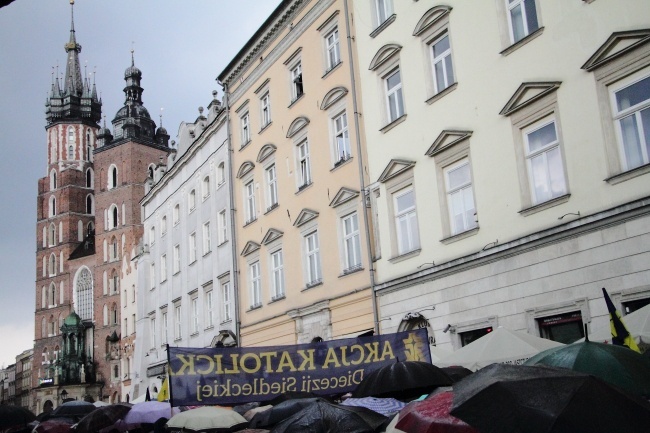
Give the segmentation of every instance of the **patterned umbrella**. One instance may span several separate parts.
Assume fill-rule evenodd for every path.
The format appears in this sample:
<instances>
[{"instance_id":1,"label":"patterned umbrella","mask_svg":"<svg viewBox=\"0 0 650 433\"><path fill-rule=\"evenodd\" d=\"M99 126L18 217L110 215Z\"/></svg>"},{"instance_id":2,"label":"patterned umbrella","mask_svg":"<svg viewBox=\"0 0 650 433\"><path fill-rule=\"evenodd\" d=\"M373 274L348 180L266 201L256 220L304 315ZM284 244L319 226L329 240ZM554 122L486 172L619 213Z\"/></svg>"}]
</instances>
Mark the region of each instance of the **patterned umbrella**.
<instances>
[{"instance_id":1,"label":"patterned umbrella","mask_svg":"<svg viewBox=\"0 0 650 433\"><path fill-rule=\"evenodd\" d=\"M348 398L341 403L342 405L351 406L364 407L386 416L390 417L398 412L406 406L406 403L400 401L393 398L362 397L364 398Z\"/></svg>"},{"instance_id":2,"label":"patterned umbrella","mask_svg":"<svg viewBox=\"0 0 650 433\"><path fill-rule=\"evenodd\" d=\"M100 407L87 415L78 422L76 429L76 433L95 433L100 430L114 425L117 421L123 419L130 410L132 405L125 403L118 403Z\"/></svg>"}]
</instances>

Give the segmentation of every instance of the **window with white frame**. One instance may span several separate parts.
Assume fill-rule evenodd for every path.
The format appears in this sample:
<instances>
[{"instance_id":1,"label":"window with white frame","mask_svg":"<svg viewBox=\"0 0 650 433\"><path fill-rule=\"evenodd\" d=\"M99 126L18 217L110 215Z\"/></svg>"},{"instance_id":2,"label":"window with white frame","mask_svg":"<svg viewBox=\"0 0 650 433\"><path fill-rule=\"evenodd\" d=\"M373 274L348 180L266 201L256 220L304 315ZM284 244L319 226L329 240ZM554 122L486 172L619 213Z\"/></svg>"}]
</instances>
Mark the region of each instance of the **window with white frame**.
<instances>
[{"instance_id":1,"label":"window with white frame","mask_svg":"<svg viewBox=\"0 0 650 433\"><path fill-rule=\"evenodd\" d=\"M109 168L108 173L108 189L112 189L117 187L118 181L117 167L115 165L111 165Z\"/></svg>"},{"instance_id":2,"label":"window with white frame","mask_svg":"<svg viewBox=\"0 0 650 433\"><path fill-rule=\"evenodd\" d=\"M274 163L265 170L267 189L267 211L273 209L278 203L278 199L277 178L276 167Z\"/></svg>"},{"instance_id":3,"label":"window with white frame","mask_svg":"<svg viewBox=\"0 0 650 433\"><path fill-rule=\"evenodd\" d=\"M214 291L210 290L205 293L205 300L206 328L210 328L214 326Z\"/></svg>"},{"instance_id":4,"label":"window with white frame","mask_svg":"<svg viewBox=\"0 0 650 433\"><path fill-rule=\"evenodd\" d=\"M302 71L301 62L299 62L291 68L291 74L290 72L291 82L292 98L292 102L296 100L302 96L304 92Z\"/></svg>"},{"instance_id":5,"label":"window with white frame","mask_svg":"<svg viewBox=\"0 0 650 433\"><path fill-rule=\"evenodd\" d=\"M203 178L202 185L202 199L204 200L208 197L210 196L210 180L209 176L207 176Z\"/></svg>"},{"instance_id":6,"label":"window with white frame","mask_svg":"<svg viewBox=\"0 0 650 433\"><path fill-rule=\"evenodd\" d=\"M182 338L182 314L181 305L179 304L180 305L175 305L174 310L174 340L178 340Z\"/></svg>"},{"instance_id":7,"label":"window with white frame","mask_svg":"<svg viewBox=\"0 0 650 433\"><path fill-rule=\"evenodd\" d=\"M176 244L173 248L173 274L180 272L180 245Z\"/></svg>"},{"instance_id":8,"label":"window with white frame","mask_svg":"<svg viewBox=\"0 0 650 433\"><path fill-rule=\"evenodd\" d=\"M261 125L262 129L267 126L271 123L271 110L270 93L266 92L260 99L260 103Z\"/></svg>"},{"instance_id":9,"label":"window with white frame","mask_svg":"<svg viewBox=\"0 0 650 433\"><path fill-rule=\"evenodd\" d=\"M177 225L179 223L180 217L180 205L178 204L176 204L173 209L172 214L172 221L173 225Z\"/></svg>"},{"instance_id":10,"label":"window with white frame","mask_svg":"<svg viewBox=\"0 0 650 433\"><path fill-rule=\"evenodd\" d=\"M224 162L220 162L217 168L217 187L218 187L225 183L225 166Z\"/></svg>"},{"instance_id":11,"label":"window with white frame","mask_svg":"<svg viewBox=\"0 0 650 433\"><path fill-rule=\"evenodd\" d=\"M219 245L223 244L227 239L227 231L226 210L224 209L219 212L217 216L218 242Z\"/></svg>"},{"instance_id":12,"label":"window with white frame","mask_svg":"<svg viewBox=\"0 0 650 433\"><path fill-rule=\"evenodd\" d=\"M307 140L303 140L297 147L298 157L298 171L300 176L299 181L299 188L301 188L311 184L311 170L310 157L309 144Z\"/></svg>"},{"instance_id":13,"label":"window with white frame","mask_svg":"<svg viewBox=\"0 0 650 433\"><path fill-rule=\"evenodd\" d=\"M196 205L196 193L194 189L192 189L189 194L188 197L188 212L190 212L190 213L195 209Z\"/></svg>"},{"instance_id":14,"label":"window with white frame","mask_svg":"<svg viewBox=\"0 0 650 433\"><path fill-rule=\"evenodd\" d=\"M376 26L379 26L387 20L393 13L393 9L392 0L373 0L374 6L374 11L376 19Z\"/></svg>"},{"instance_id":15,"label":"window with white frame","mask_svg":"<svg viewBox=\"0 0 650 433\"><path fill-rule=\"evenodd\" d=\"M150 348L152 349L156 347L157 334L156 329L156 321L155 317L151 317L150 322L150 341L151 343Z\"/></svg>"},{"instance_id":16,"label":"window with white frame","mask_svg":"<svg viewBox=\"0 0 650 433\"><path fill-rule=\"evenodd\" d=\"M250 117L248 112L246 112L246 113L242 115L240 119L241 129L241 142L243 146L251 140L250 125Z\"/></svg>"},{"instance_id":17,"label":"window with white frame","mask_svg":"<svg viewBox=\"0 0 650 433\"><path fill-rule=\"evenodd\" d=\"M161 236L163 236L166 234L167 230L167 220L166 216L163 216L161 220L160 230L161 232Z\"/></svg>"},{"instance_id":18,"label":"window with white frame","mask_svg":"<svg viewBox=\"0 0 650 433\"><path fill-rule=\"evenodd\" d=\"M250 180L249 182L245 184L244 189L245 211L245 215L246 219L245 224L247 224L256 220L256 211L255 192L255 188L254 181Z\"/></svg>"},{"instance_id":19,"label":"window with white frame","mask_svg":"<svg viewBox=\"0 0 650 433\"><path fill-rule=\"evenodd\" d=\"M231 297L230 282L224 282L221 287L223 316L223 321L226 322L232 320L232 304Z\"/></svg>"},{"instance_id":20,"label":"window with white frame","mask_svg":"<svg viewBox=\"0 0 650 433\"><path fill-rule=\"evenodd\" d=\"M361 260L360 237L358 215L356 211L342 218L343 238L345 257L345 266L344 273L348 273L361 267Z\"/></svg>"},{"instance_id":21,"label":"window with white frame","mask_svg":"<svg viewBox=\"0 0 650 433\"><path fill-rule=\"evenodd\" d=\"M527 166L533 204L538 204L566 194L567 191L564 172L564 167L556 125L555 118L551 117L537 122L523 130Z\"/></svg>"},{"instance_id":22,"label":"window with white frame","mask_svg":"<svg viewBox=\"0 0 650 433\"><path fill-rule=\"evenodd\" d=\"M335 165L343 162L349 159L351 155L351 151L350 144L348 126L347 114L344 110L344 112L334 117L333 122L335 139L336 157Z\"/></svg>"},{"instance_id":23,"label":"window with white frame","mask_svg":"<svg viewBox=\"0 0 650 433\"><path fill-rule=\"evenodd\" d=\"M168 314L166 310L162 312L161 316L161 320L162 332L161 331L162 344L167 344L168 342Z\"/></svg>"},{"instance_id":24,"label":"window with white frame","mask_svg":"<svg viewBox=\"0 0 650 433\"><path fill-rule=\"evenodd\" d=\"M307 286L312 286L322 282L319 241L317 230L309 233L304 237L306 257L306 268Z\"/></svg>"},{"instance_id":25,"label":"window with white frame","mask_svg":"<svg viewBox=\"0 0 650 433\"><path fill-rule=\"evenodd\" d=\"M249 264L250 291L250 308L255 308L261 306L261 282L260 267L259 260Z\"/></svg>"},{"instance_id":26,"label":"window with white frame","mask_svg":"<svg viewBox=\"0 0 650 433\"><path fill-rule=\"evenodd\" d=\"M207 222L203 224L203 234L202 232L203 238L202 236L203 244L203 255L207 254L207 253L211 252L211 239L210 224L211 223Z\"/></svg>"},{"instance_id":27,"label":"window with white frame","mask_svg":"<svg viewBox=\"0 0 650 433\"><path fill-rule=\"evenodd\" d=\"M411 187L407 187L393 194L393 203L395 215L395 229L396 233L398 254L402 255L420 248L419 236L416 212L416 206L414 189Z\"/></svg>"},{"instance_id":28,"label":"window with white frame","mask_svg":"<svg viewBox=\"0 0 650 433\"><path fill-rule=\"evenodd\" d=\"M154 289L156 286L156 276L155 263L151 263L150 266L150 276L149 274L150 280L150 289Z\"/></svg>"},{"instance_id":29,"label":"window with white frame","mask_svg":"<svg viewBox=\"0 0 650 433\"><path fill-rule=\"evenodd\" d=\"M161 255L160 266L160 281L161 283L167 280L167 271L166 254L162 254L164 255Z\"/></svg>"},{"instance_id":30,"label":"window with white frame","mask_svg":"<svg viewBox=\"0 0 650 433\"><path fill-rule=\"evenodd\" d=\"M515 43L537 30L539 27L536 6L536 0L503 0L506 2L508 23L509 27L511 43Z\"/></svg>"},{"instance_id":31,"label":"window with white frame","mask_svg":"<svg viewBox=\"0 0 650 433\"><path fill-rule=\"evenodd\" d=\"M327 71L332 69L339 64L341 60L340 55L339 33L338 28L335 28L325 36L325 41L327 57Z\"/></svg>"},{"instance_id":32,"label":"window with white frame","mask_svg":"<svg viewBox=\"0 0 650 433\"><path fill-rule=\"evenodd\" d=\"M449 34L445 32L431 43L431 50L434 88L434 92L438 93L450 86L455 82L451 53L451 47L449 38Z\"/></svg>"},{"instance_id":33,"label":"window with white frame","mask_svg":"<svg viewBox=\"0 0 650 433\"><path fill-rule=\"evenodd\" d=\"M272 299L276 300L284 297L285 293L284 270L283 257L283 253L281 249L271 253L270 258L272 281Z\"/></svg>"},{"instance_id":34,"label":"window with white frame","mask_svg":"<svg viewBox=\"0 0 650 433\"><path fill-rule=\"evenodd\" d=\"M404 115L404 108L402 90L401 76L400 69L398 68L386 74L384 79L386 95L387 114L389 123L394 121L403 115Z\"/></svg>"},{"instance_id":35,"label":"window with white frame","mask_svg":"<svg viewBox=\"0 0 650 433\"><path fill-rule=\"evenodd\" d=\"M151 226L149 230L149 243L150 245L154 245L155 243L155 227L153 226Z\"/></svg>"},{"instance_id":36,"label":"window with white frame","mask_svg":"<svg viewBox=\"0 0 650 433\"><path fill-rule=\"evenodd\" d=\"M195 297L191 299L191 312L192 316L191 321L191 334L195 334L199 332L199 310L198 299L199 298Z\"/></svg>"},{"instance_id":37,"label":"window with white frame","mask_svg":"<svg viewBox=\"0 0 650 433\"><path fill-rule=\"evenodd\" d=\"M194 232L189 235L189 262L190 264L195 262L196 260L196 233Z\"/></svg>"},{"instance_id":38,"label":"window with white frame","mask_svg":"<svg viewBox=\"0 0 650 433\"><path fill-rule=\"evenodd\" d=\"M458 234L476 227L477 225L475 218L476 211L474 203L470 165L468 160L464 159L444 169L445 182L451 230L452 235Z\"/></svg>"},{"instance_id":39,"label":"window with white frame","mask_svg":"<svg viewBox=\"0 0 650 433\"><path fill-rule=\"evenodd\" d=\"M611 88L611 98L613 115L615 122L623 170L627 171L650 163L650 75L639 77L634 77L632 82L628 80Z\"/></svg>"}]
</instances>

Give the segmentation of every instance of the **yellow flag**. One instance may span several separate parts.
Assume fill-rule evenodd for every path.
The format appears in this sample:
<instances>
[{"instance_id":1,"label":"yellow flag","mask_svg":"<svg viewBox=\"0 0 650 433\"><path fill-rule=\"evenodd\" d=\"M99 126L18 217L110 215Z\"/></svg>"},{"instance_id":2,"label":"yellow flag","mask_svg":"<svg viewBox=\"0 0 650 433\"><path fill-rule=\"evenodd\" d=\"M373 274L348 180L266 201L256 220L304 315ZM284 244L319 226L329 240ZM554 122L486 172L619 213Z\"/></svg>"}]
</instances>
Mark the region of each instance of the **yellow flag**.
<instances>
[{"instance_id":1,"label":"yellow flag","mask_svg":"<svg viewBox=\"0 0 650 433\"><path fill-rule=\"evenodd\" d=\"M625 346L639 353L640 353L640 350L632 336L631 336L609 296L605 288L602 288L603 292L610 316L610 324L613 344Z\"/></svg>"},{"instance_id":2,"label":"yellow flag","mask_svg":"<svg viewBox=\"0 0 650 433\"><path fill-rule=\"evenodd\" d=\"M161 402L169 400L170 396L169 390L169 386L168 377L165 377L160 390L157 397L157 401Z\"/></svg>"}]
</instances>

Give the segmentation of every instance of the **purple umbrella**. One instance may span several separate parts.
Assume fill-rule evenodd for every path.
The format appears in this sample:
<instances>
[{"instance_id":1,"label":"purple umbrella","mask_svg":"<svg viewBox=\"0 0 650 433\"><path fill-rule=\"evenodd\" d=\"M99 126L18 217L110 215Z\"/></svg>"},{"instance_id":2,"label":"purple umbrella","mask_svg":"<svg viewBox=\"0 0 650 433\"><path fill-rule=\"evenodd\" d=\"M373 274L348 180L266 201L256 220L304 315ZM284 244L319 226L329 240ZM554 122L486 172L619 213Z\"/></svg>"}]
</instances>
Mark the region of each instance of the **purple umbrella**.
<instances>
[{"instance_id":1,"label":"purple umbrella","mask_svg":"<svg viewBox=\"0 0 650 433\"><path fill-rule=\"evenodd\" d=\"M174 415L181 412L177 407L172 409L169 402L146 401L144 402L134 404L130 411L126 415L123 420L126 424L131 425L147 423L152 424L161 418L165 418L169 419Z\"/></svg>"}]
</instances>

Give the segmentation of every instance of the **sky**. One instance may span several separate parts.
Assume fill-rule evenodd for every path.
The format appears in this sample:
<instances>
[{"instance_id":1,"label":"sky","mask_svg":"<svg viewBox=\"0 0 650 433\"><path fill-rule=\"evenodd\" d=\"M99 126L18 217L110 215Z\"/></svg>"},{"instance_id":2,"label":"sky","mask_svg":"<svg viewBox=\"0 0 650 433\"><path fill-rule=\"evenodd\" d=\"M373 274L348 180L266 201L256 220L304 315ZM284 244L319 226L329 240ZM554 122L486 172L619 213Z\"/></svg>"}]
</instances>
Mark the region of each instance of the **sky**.
<instances>
[{"instance_id":1,"label":"sky","mask_svg":"<svg viewBox=\"0 0 650 433\"><path fill-rule=\"evenodd\" d=\"M142 72L143 102L158 126L162 107L163 124L174 140L181 121L193 122L199 114L198 106L206 107L212 99L212 90L221 90L216 81L217 76L277 6L281 0L76 0L74 6L75 38L82 48L79 58L83 72L96 73L94 79L103 102L102 112L108 124L124 102L124 71L131 63L131 52L133 48L135 64ZM38 179L46 175L45 99L51 85L53 67L59 66L59 74L65 73L66 54L63 45L69 40L71 15L70 0L17 0L0 9L0 189L0 342L0 367L15 363L15 356L33 346L36 266L36 205Z\"/></svg>"}]
</instances>

